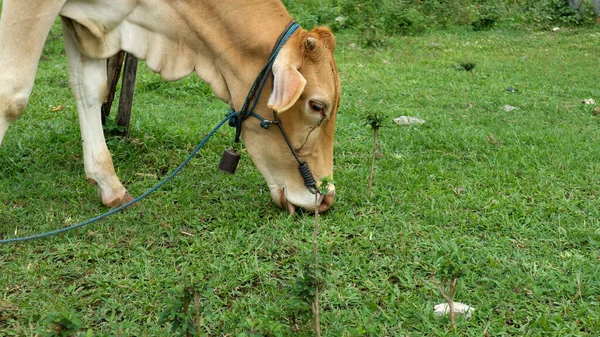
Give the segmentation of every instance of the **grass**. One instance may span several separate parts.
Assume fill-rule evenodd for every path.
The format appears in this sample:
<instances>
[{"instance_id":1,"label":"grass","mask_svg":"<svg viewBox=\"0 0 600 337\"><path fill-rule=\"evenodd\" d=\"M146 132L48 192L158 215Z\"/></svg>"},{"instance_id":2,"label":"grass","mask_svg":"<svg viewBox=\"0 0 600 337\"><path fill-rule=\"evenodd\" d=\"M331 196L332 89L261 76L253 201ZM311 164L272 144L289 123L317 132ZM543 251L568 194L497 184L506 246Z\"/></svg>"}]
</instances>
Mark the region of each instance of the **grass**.
<instances>
[{"instance_id":1,"label":"grass","mask_svg":"<svg viewBox=\"0 0 600 337\"><path fill-rule=\"evenodd\" d=\"M557 32L448 30L417 37L392 37L382 49L357 48L358 37L346 33L339 36L337 54L343 85L343 99L336 132L335 159L337 200L334 208L320 217L320 261L327 266L326 287L320 291L322 336L596 336L600 334L600 293L599 120L581 100L594 97L599 102L597 29L564 29ZM294 279L301 273L301 256L312 249L313 217L309 213L291 216L273 206L263 179L245 155L235 176L222 175L216 168L222 149L231 144L234 130L222 129L182 174L137 207L86 228L57 237L21 244L0 246L0 336L44 336L46 315L74 310L80 316L83 330L92 329L96 336L170 336L170 325L158 325L158 318L174 298L169 289L196 283L203 290L202 336L249 336L252 331L261 335L313 336L310 325L293 326L286 302ZM54 29L46 46L28 111L10 128L0 151L0 237L32 234L76 223L106 211L84 179L78 124L68 82L60 32ZM133 195L139 195L177 165L228 109L195 77L169 84L140 66L129 142L108 139L118 173ZM444 302L432 279L440 267L439 259L455 250L466 272L459 281L455 300L477 308L471 320L457 319L456 334L447 319L434 317L433 305ZM373 132L363 124L366 112L384 110L391 118L380 132L372 199L366 196ZM392 118L403 115L425 118L423 126L405 127L391 125ZM472 72L458 71L452 66L464 61L477 64ZM519 109L506 113L503 105L515 106ZM62 104L64 112L49 111Z\"/></svg>"}]
</instances>

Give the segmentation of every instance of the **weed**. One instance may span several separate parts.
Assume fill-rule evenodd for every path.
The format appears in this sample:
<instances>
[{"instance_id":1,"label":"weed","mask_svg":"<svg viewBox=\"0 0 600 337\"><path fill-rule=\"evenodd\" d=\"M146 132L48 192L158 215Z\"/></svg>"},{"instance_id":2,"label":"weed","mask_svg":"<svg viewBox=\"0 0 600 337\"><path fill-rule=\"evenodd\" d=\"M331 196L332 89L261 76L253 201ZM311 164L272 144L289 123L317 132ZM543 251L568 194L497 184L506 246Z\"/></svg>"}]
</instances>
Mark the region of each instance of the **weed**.
<instances>
[{"instance_id":1,"label":"weed","mask_svg":"<svg viewBox=\"0 0 600 337\"><path fill-rule=\"evenodd\" d=\"M313 322L312 327L316 334L320 336L320 318L319 291L325 289L326 271L325 264L318 259L318 250L315 254L314 246L312 252L304 252L299 259L299 267L298 274L294 279L290 287L291 296L286 302L287 311L289 312L289 320L291 325L294 330L300 330L301 326L307 322L312 318Z\"/></svg>"},{"instance_id":2,"label":"weed","mask_svg":"<svg viewBox=\"0 0 600 337\"><path fill-rule=\"evenodd\" d=\"M162 324L169 323L173 333L178 333L182 337L186 337L197 336L202 323L202 319L201 314L204 308L204 302L212 293L212 289L208 288L202 288L197 284L185 286L178 286L166 292L172 296L167 305L167 309L160 314L158 324ZM202 299L200 292L202 289Z\"/></svg>"},{"instance_id":3,"label":"weed","mask_svg":"<svg viewBox=\"0 0 600 337\"><path fill-rule=\"evenodd\" d=\"M459 279L464 276L467 270L467 260L464 252L454 244L451 243L447 246L448 250L444 250L439 253L441 255L436 262L437 271L435 276L433 282L448 305L448 314L450 318L451 324L455 332L457 330L455 317L454 300Z\"/></svg>"},{"instance_id":4,"label":"weed","mask_svg":"<svg viewBox=\"0 0 600 337\"><path fill-rule=\"evenodd\" d=\"M372 184L376 153L377 153L377 140L379 132L379 129L383 126L387 116L386 114L379 112L371 112L366 115L366 124L373 129L373 147L369 178L368 181L368 187L367 192L370 198L372 195Z\"/></svg>"},{"instance_id":5,"label":"weed","mask_svg":"<svg viewBox=\"0 0 600 337\"><path fill-rule=\"evenodd\" d=\"M114 119L108 118L107 118L103 127L106 135L114 136L122 134L127 129L123 126L117 124Z\"/></svg>"},{"instance_id":6,"label":"weed","mask_svg":"<svg viewBox=\"0 0 600 337\"><path fill-rule=\"evenodd\" d=\"M473 70L476 66L476 64L472 62L460 62L458 66L454 66L455 69L461 71L463 71L472 72Z\"/></svg>"},{"instance_id":7,"label":"weed","mask_svg":"<svg viewBox=\"0 0 600 337\"><path fill-rule=\"evenodd\" d=\"M321 337L320 320L320 315L319 292L321 284L321 278L317 273L320 269L318 243L318 234L319 224L318 226L320 201L323 196L329 194L330 185L334 181L329 177L320 178L320 184L317 193L315 193L315 209L313 227L313 247L314 269L316 271L313 275L314 287L314 297L311 304L314 320L314 330L317 337Z\"/></svg>"},{"instance_id":8,"label":"weed","mask_svg":"<svg viewBox=\"0 0 600 337\"><path fill-rule=\"evenodd\" d=\"M48 326L49 330L42 334L46 337L75 337L77 333L82 327L82 323L79 314L73 309L64 311L48 313L44 319L44 323Z\"/></svg>"}]
</instances>

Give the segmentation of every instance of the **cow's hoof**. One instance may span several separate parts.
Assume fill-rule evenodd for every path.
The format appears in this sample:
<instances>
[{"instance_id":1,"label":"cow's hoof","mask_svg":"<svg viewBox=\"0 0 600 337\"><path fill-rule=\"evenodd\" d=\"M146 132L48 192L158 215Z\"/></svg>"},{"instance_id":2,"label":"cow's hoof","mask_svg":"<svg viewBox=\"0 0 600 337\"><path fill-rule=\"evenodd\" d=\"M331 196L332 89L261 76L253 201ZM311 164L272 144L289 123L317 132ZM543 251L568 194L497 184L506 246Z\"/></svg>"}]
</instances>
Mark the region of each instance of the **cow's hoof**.
<instances>
[{"instance_id":1,"label":"cow's hoof","mask_svg":"<svg viewBox=\"0 0 600 337\"><path fill-rule=\"evenodd\" d=\"M106 206L112 208L116 208L126 204L134 200L134 198L126 191L123 196L114 199L107 202L103 202Z\"/></svg>"}]
</instances>

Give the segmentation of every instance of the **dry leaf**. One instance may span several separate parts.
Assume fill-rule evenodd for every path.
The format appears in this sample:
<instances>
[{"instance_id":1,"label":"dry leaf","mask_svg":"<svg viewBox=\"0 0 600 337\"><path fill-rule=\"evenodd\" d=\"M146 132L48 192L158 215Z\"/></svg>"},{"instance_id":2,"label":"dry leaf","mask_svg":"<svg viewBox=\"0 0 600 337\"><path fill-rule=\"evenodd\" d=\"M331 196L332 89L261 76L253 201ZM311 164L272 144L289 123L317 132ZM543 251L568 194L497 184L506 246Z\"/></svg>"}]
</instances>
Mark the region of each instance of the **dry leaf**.
<instances>
[{"instance_id":1,"label":"dry leaf","mask_svg":"<svg viewBox=\"0 0 600 337\"><path fill-rule=\"evenodd\" d=\"M501 146L502 144L502 142L497 139L496 138L493 134L491 134L487 137L488 139L489 143L495 146Z\"/></svg>"}]
</instances>

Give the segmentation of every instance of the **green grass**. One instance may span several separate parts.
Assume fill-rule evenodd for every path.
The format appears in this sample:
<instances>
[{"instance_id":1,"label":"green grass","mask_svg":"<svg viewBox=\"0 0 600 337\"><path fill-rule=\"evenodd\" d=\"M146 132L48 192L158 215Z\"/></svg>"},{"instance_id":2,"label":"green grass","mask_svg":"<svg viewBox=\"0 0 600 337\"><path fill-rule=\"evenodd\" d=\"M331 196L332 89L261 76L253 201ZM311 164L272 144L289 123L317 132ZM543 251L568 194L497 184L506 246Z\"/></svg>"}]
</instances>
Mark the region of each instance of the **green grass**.
<instances>
[{"instance_id":1,"label":"green grass","mask_svg":"<svg viewBox=\"0 0 600 337\"><path fill-rule=\"evenodd\" d=\"M323 336L596 336L600 334L600 172L599 119L580 101L588 97L600 101L597 69L600 64L597 29L564 29L556 33L502 30L476 33L458 30L437 32L418 37L391 37L385 49L360 49L356 35L339 35L337 54L343 85L343 99L336 132L335 180L338 194L335 206L320 218L320 251L327 264L327 284L320 299ZM303 252L311 249L312 215L290 216L272 204L265 183L246 155L236 176L222 175L216 168L221 152L233 140L233 130L223 128L179 176L140 205L87 228L48 239L0 247L0 336L36 336L47 330L44 320L49 313L76 311L85 330L92 329L97 336L170 336L169 325L158 325L158 318L173 300L169 288L196 283L205 291L201 332L208 336L238 336L257 324L262 335L313 336L309 326L293 331L285 301L300 270ZM106 211L84 178L78 123L68 81L59 30L53 30L44 54L28 111L10 128L0 151L0 237L24 236L73 224ZM175 168L227 110L195 76L170 84L140 66L129 142L108 139L118 173L133 195L139 195L158 181L149 175L161 177ZM439 267L439 258L453 249L460 249L467 274L460 279L456 299L477 308L471 320L458 319L458 333L453 333L448 320L435 318L432 307L444 301L431 280ZM379 110L391 116L380 134L372 199L366 197L373 131L364 125L366 113ZM405 114L427 120L421 127L392 126L391 118ZM454 69L461 61L477 64L472 73ZM519 109L505 113L503 105L513 105ZM61 113L49 110L59 104L65 108ZM509 86L519 89L517 93L506 92Z\"/></svg>"}]
</instances>

